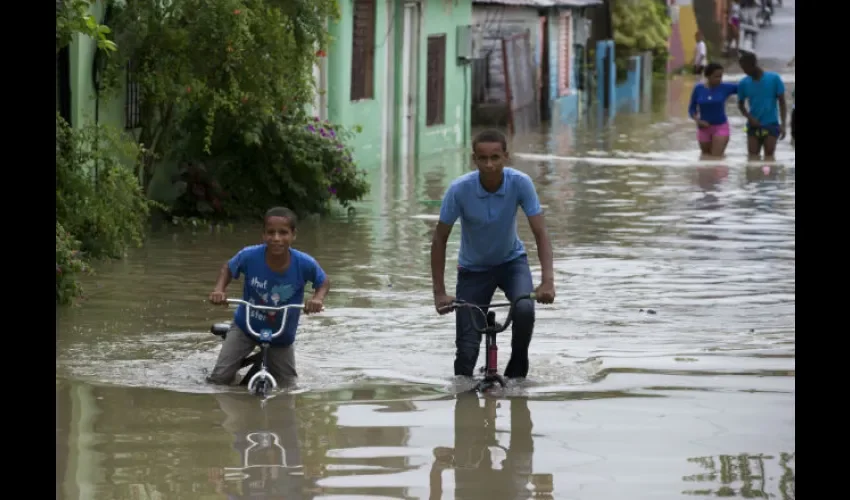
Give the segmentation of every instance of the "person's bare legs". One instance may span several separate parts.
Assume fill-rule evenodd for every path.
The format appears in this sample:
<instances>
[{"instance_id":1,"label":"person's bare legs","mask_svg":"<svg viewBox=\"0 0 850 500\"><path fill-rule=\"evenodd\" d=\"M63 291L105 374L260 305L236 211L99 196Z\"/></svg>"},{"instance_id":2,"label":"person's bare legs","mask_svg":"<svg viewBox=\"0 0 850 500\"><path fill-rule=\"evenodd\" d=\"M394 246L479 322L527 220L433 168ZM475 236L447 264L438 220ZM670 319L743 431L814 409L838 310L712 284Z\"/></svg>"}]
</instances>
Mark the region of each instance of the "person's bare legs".
<instances>
[{"instance_id":1,"label":"person's bare legs","mask_svg":"<svg viewBox=\"0 0 850 500\"><path fill-rule=\"evenodd\" d=\"M729 136L716 135L712 137L711 148L711 156L719 159L724 157L726 148L730 139Z\"/></svg>"},{"instance_id":2,"label":"person's bare legs","mask_svg":"<svg viewBox=\"0 0 850 500\"><path fill-rule=\"evenodd\" d=\"M713 141L709 141L707 142L699 142L699 146L701 151L701 157L710 157L712 154L712 149Z\"/></svg>"},{"instance_id":3,"label":"person's bare legs","mask_svg":"<svg viewBox=\"0 0 850 500\"><path fill-rule=\"evenodd\" d=\"M750 160L759 160L761 155L761 142L758 137L751 135L747 137L747 143L748 155Z\"/></svg>"},{"instance_id":4,"label":"person's bare legs","mask_svg":"<svg viewBox=\"0 0 850 500\"><path fill-rule=\"evenodd\" d=\"M767 136L764 140L764 161L775 161L775 152L778 140L778 137L771 136Z\"/></svg>"}]
</instances>

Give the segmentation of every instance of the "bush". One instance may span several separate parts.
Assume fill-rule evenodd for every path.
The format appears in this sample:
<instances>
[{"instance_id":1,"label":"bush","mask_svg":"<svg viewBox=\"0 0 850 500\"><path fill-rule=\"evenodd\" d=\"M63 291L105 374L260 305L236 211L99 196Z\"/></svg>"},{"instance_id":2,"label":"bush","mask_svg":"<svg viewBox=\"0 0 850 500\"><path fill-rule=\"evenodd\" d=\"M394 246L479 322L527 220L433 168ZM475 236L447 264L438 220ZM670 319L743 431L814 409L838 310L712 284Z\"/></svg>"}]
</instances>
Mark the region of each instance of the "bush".
<instances>
[{"instance_id":1,"label":"bush","mask_svg":"<svg viewBox=\"0 0 850 500\"><path fill-rule=\"evenodd\" d=\"M139 141L147 147L141 179L145 191L166 158L183 149L176 143L191 134L191 141L200 143L204 153L211 155L220 145L213 136L224 126L236 130L229 121L252 113L261 118L252 123L262 123L285 108L301 108L312 100L314 89L312 74L319 53L326 49L329 38L326 27L329 20L339 18L339 7L336 0L177 0L162 2L129 0L114 3L110 23L116 33L117 53L109 58L105 78L111 88L118 89L128 61L133 60L141 103Z\"/></svg>"},{"instance_id":2,"label":"bush","mask_svg":"<svg viewBox=\"0 0 850 500\"><path fill-rule=\"evenodd\" d=\"M130 246L140 246L146 228L150 204L142 192L131 167L139 156L139 149L134 143L122 138L118 132L107 127L91 125L79 130L73 130L57 113L56 188L56 219L72 237L80 241L82 251L92 258L120 258Z\"/></svg>"},{"instance_id":3,"label":"bush","mask_svg":"<svg viewBox=\"0 0 850 500\"><path fill-rule=\"evenodd\" d=\"M65 305L71 303L82 294L82 288L78 281L78 275L89 272L89 268L83 259L79 250L80 243L64 229L62 225L57 220L56 227L56 303Z\"/></svg>"},{"instance_id":4,"label":"bush","mask_svg":"<svg viewBox=\"0 0 850 500\"><path fill-rule=\"evenodd\" d=\"M365 171L358 169L345 142L355 131L314 118L288 118L280 116L270 119L261 127L245 127L249 130L258 129L257 133L245 134L228 131L221 134L230 138L229 142L213 141L222 148L203 160L188 161L180 180L187 184L175 207L174 216L208 216L211 212L226 217L260 217L270 206L286 205L305 213L326 213L334 200L346 208L352 202L361 200L369 190ZM222 190L219 186L227 186L227 191Z\"/></svg>"},{"instance_id":5,"label":"bush","mask_svg":"<svg viewBox=\"0 0 850 500\"><path fill-rule=\"evenodd\" d=\"M141 244L147 222L150 204L141 191L132 169L126 166L124 162L133 162L138 156L138 149L134 143L126 141L117 132L101 126L89 126L80 130L72 130L57 113L56 132L56 297L58 304L69 304L83 292L77 280L79 274L88 272L87 260L100 257L113 258L122 257L128 247Z\"/></svg>"}]
</instances>

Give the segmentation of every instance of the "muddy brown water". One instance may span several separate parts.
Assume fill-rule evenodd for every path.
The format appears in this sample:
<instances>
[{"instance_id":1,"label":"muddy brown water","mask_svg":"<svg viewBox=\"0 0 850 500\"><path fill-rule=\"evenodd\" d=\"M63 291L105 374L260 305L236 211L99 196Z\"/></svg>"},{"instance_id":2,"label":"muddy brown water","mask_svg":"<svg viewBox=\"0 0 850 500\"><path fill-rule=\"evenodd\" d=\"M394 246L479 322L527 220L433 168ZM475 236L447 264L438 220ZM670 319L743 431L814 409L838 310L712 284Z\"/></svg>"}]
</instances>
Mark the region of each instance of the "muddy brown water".
<instances>
[{"instance_id":1,"label":"muddy brown water","mask_svg":"<svg viewBox=\"0 0 850 500\"><path fill-rule=\"evenodd\" d=\"M301 377L297 391L279 394L264 407L240 390L222 390L203 384L204 371L212 366L220 342L207 331L212 322L228 319L229 312L204 303L220 265L238 249L259 239L258 228L180 230L157 235L123 261L101 264L88 283L85 303L60 312L57 369L57 499L394 498L674 499L701 496L795 498L795 166L790 145L782 143L776 165L744 164L741 122L733 117L733 138L727 162L697 164L693 130L683 117L691 86L686 82L667 90L655 111L617 118L613 125L561 131L514 140L515 166L533 177L544 205L555 252L557 304L538 308L529 380L488 399L455 395L463 387L452 380L453 318L436 316L431 307L428 251L439 199L450 180L468 169L466 155L445 155L406 169L374 170L372 194L352 215L302 221L296 246L316 256L334 281L326 313L303 319L296 346ZM519 230L537 264L533 240L522 217ZM510 349L506 333L501 339L500 362L506 363ZM448 251L454 257L459 239L456 230Z\"/></svg>"}]
</instances>

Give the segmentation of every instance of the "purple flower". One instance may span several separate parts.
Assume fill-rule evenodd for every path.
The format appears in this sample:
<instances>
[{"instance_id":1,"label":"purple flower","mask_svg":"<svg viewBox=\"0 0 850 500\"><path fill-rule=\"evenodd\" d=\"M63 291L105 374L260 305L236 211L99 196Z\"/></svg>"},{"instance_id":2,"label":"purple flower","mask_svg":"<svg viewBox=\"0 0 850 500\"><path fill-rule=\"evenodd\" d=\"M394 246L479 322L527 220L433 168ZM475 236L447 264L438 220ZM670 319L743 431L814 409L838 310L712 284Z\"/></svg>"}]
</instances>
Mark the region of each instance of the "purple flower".
<instances>
[{"instance_id":1,"label":"purple flower","mask_svg":"<svg viewBox=\"0 0 850 500\"><path fill-rule=\"evenodd\" d=\"M330 137L335 137L335 133L332 128L331 130L330 128L329 133Z\"/></svg>"},{"instance_id":2,"label":"purple flower","mask_svg":"<svg viewBox=\"0 0 850 500\"><path fill-rule=\"evenodd\" d=\"M320 121L318 116L314 116L313 119L316 122Z\"/></svg>"},{"instance_id":3,"label":"purple flower","mask_svg":"<svg viewBox=\"0 0 850 500\"><path fill-rule=\"evenodd\" d=\"M330 186L329 185L328 190L331 194L336 194L337 191L335 187L334 186Z\"/></svg>"},{"instance_id":4,"label":"purple flower","mask_svg":"<svg viewBox=\"0 0 850 500\"><path fill-rule=\"evenodd\" d=\"M316 130L313 125L309 125L307 128L308 131L315 133L316 131Z\"/></svg>"},{"instance_id":5,"label":"purple flower","mask_svg":"<svg viewBox=\"0 0 850 500\"><path fill-rule=\"evenodd\" d=\"M342 149L344 148L343 144L339 143L336 144L337 149Z\"/></svg>"},{"instance_id":6,"label":"purple flower","mask_svg":"<svg viewBox=\"0 0 850 500\"><path fill-rule=\"evenodd\" d=\"M322 137L327 137L327 134L325 129L323 128L320 129L320 135L321 133Z\"/></svg>"}]
</instances>

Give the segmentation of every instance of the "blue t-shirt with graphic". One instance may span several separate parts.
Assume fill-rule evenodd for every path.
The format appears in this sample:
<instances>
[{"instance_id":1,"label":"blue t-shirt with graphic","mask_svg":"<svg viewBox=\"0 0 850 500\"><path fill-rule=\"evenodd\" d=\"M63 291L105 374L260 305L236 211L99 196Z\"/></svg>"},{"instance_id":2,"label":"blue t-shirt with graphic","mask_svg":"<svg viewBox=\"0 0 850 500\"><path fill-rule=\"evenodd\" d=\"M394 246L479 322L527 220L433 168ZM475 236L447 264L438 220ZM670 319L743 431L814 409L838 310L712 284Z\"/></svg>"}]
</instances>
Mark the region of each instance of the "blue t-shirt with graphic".
<instances>
[{"instance_id":1,"label":"blue t-shirt with graphic","mask_svg":"<svg viewBox=\"0 0 850 500\"><path fill-rule=\"evenodd\" d=\"M243 300L252 304L268 306L278 306L288 304L303 304L306 284L312 282L314 290L321 287L327 276L314 258L307 254L290 248L290 265L284 273L275 272L268 267L265 258L266 244L260 244L242 249L227 263L234 280L244 275ZM284 311L267 311L252 309L250 321L254 331L258 333L263 329L271 329L274 333L280 326ZM300 315L300 309L288 309L286 323L283 333L272 341L272 345L285 347L293 344ZM246 306L241 303L234 315L234 321L245 334L250 336L246 321Z\"/></svg>"}]
</instances>

